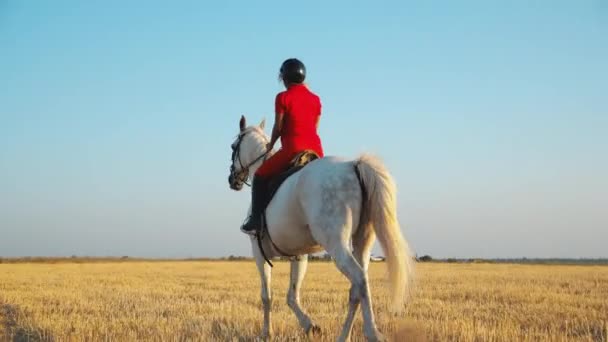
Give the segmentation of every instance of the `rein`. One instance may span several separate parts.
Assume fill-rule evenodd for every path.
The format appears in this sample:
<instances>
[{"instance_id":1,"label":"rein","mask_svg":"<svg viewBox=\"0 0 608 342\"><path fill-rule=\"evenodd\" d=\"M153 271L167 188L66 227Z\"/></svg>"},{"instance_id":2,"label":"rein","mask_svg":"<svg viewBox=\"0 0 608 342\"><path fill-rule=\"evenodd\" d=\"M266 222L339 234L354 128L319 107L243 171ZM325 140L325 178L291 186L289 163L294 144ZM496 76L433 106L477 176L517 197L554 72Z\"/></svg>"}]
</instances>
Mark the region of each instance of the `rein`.
<instances>
[{"instance_id":1,"label":"rein","mask_svg":"<svg viewBox=\"0 0 608 342\"><path fill-rule=\"evenodd\" d=\"M241 165L241 170L246 169L248 174L248 172L249 168L254 164L261 160L262 159L266 160L268 158L266 158L270 152L271 151L267 151L252 161L248 166L244 168L240 160L240 154L239 157L239 162ZM247 180L246 179L243 183L250 187L251 187L251 184L247 182Z\"/></svg>"}]
</instances>

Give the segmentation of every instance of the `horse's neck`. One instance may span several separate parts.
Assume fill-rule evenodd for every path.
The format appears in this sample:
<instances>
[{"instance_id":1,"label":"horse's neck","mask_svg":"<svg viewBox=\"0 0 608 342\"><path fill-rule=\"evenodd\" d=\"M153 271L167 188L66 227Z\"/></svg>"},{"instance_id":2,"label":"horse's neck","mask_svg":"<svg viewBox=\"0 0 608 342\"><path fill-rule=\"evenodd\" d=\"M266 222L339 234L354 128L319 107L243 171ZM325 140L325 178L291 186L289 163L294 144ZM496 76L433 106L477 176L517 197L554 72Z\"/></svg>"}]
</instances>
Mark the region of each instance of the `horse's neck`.
<instances>
[{"instance_id":1,"label":"horse's neck","mask_svg":"<svg viewBox=\"0 0 608 342\"><path fill-rule=\"evenodd\" d=\"M261 159L261 160L254 164L250 167L250 175L254 175L261 165L276 152L274 150L269 153L268 153L266 157ZM260 153L253 157L256 158L263 153L264 153L264 151L260 151Z\"/></svg>"},{"instance_id":2,"label":"horse's neck","mask_svg":"<svg viewBox=\"0 0 608 342\"><path fill-rule=\"evenodd\" d=\"M250 150L248 160L252 161L264 154L266 151L266 145L267 141L269 141L268 137L262 138L261 136L256 138ZM262 165L264 161L272 156L276 152L273 150L267 154L265 158L260 159L259 161L250 166L249 170L251 175L253 176L257 170Z\"/></svg>"}]
</instances>

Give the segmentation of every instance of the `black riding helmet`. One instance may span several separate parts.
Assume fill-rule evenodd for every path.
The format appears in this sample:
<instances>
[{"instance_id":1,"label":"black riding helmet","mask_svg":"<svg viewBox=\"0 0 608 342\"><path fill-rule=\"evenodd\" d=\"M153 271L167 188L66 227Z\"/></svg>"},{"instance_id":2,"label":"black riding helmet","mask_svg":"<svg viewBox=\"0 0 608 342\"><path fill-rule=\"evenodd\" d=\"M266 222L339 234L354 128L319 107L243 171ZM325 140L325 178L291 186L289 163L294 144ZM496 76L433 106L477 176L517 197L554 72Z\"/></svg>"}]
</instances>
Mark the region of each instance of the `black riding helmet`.
<instances>
[{"instance_id":1,"label":"black riding helmet","mask_svg":"<svg viewBox=\"0 0 608 342\"><path fill-rule=\"evenodd\" d=\"M302 83L305 79L306 75L306 69L303 63L299 60L295 58L291 58L284 61L280 69L280 77L284 82L289 83L293 83L298 84Z\"/></svg>"}]
</instances>

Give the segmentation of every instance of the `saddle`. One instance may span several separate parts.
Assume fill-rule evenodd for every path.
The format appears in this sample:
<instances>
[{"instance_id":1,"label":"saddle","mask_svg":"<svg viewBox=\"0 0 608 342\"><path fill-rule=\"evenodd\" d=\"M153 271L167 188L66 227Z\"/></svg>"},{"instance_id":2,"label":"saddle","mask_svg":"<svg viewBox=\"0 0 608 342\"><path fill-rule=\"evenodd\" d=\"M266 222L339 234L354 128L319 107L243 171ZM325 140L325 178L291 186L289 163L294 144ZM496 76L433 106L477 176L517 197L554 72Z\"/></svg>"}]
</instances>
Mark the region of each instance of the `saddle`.
<instances>
[{"instance_id":1,"label":"saddle","mask_svg":"<svg viewBox=\"0 0 608 342\"><path fill-rule=\"evenodd\" d=\"M274 248L283 256L292 256L282 251L273 242L268 233L268 227L266 221L266 215L265 210L268 204L272 199L284 181L307 165L309 163L319 158L318 154L311 150L306 150L297 154L291 161L287 169L286 170L271 178L268 182L268 188L267 186L263 206L261 231L256 233L259 248L264 258L272 268L273 265L266 255L261 241L262 241L263 236L267 235L268 239Z\"/></svg>"},{"instance_id":2,"label":"saddle","mask_svg":"<svg viewBox=\"0 0 608 342\"><path fill-rule=\"evenodd\" d=\"M306 150L297 154L291 161L288 168L284 171L273 177L269 181L268 187L266 190L267 194L265 207L271 200L278 189L287 178L303 168L305 166L312 161L318 159L319 157L316 152L310 150Z\"/></svg>"}]
</instances>

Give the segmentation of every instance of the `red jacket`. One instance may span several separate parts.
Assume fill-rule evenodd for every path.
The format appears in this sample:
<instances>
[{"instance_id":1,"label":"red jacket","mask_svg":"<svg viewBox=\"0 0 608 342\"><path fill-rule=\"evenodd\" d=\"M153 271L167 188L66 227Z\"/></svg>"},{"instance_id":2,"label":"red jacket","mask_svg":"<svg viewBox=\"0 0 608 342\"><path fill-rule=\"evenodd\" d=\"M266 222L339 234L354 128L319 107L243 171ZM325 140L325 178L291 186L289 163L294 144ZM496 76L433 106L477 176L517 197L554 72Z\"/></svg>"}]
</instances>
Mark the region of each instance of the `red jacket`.
<instances>
[{"instance_id":1,"label":"red jacket","mask_svg":"<svg viewBox=\"0 0 608 342\"><path fill-rule=\"evenodd\" d=\"M323 151L321 141L316 128L316 123L321 114L321 103L319 97L302 84L290 86L287 90L277 94L275 101L275 112L284 114L281 136L281 144L283 149L293 152L299 152L306 149L311 149L315 151L322 157Z\"/></svg>"},{"instance_id":2,"label":"red jacket","mask_svg":"<svg viewBox=\"0 0 608 342\"><path fill-rule=\"evenodd\" d=\"M272 176L286 170L289 164L296 154L304 150L313 150L321 157L325 156L323 150L320 138L317 132L316 123L321 114L321 103L319 97L313 93L305 85L292 85L287 90L277 94L275 101L275 109L276 113L283 113L283 124L281 134L281 149L271 157L263 163L261 167L257 170L256 175L263 176Z\"/></svg>"}]
</instances>

